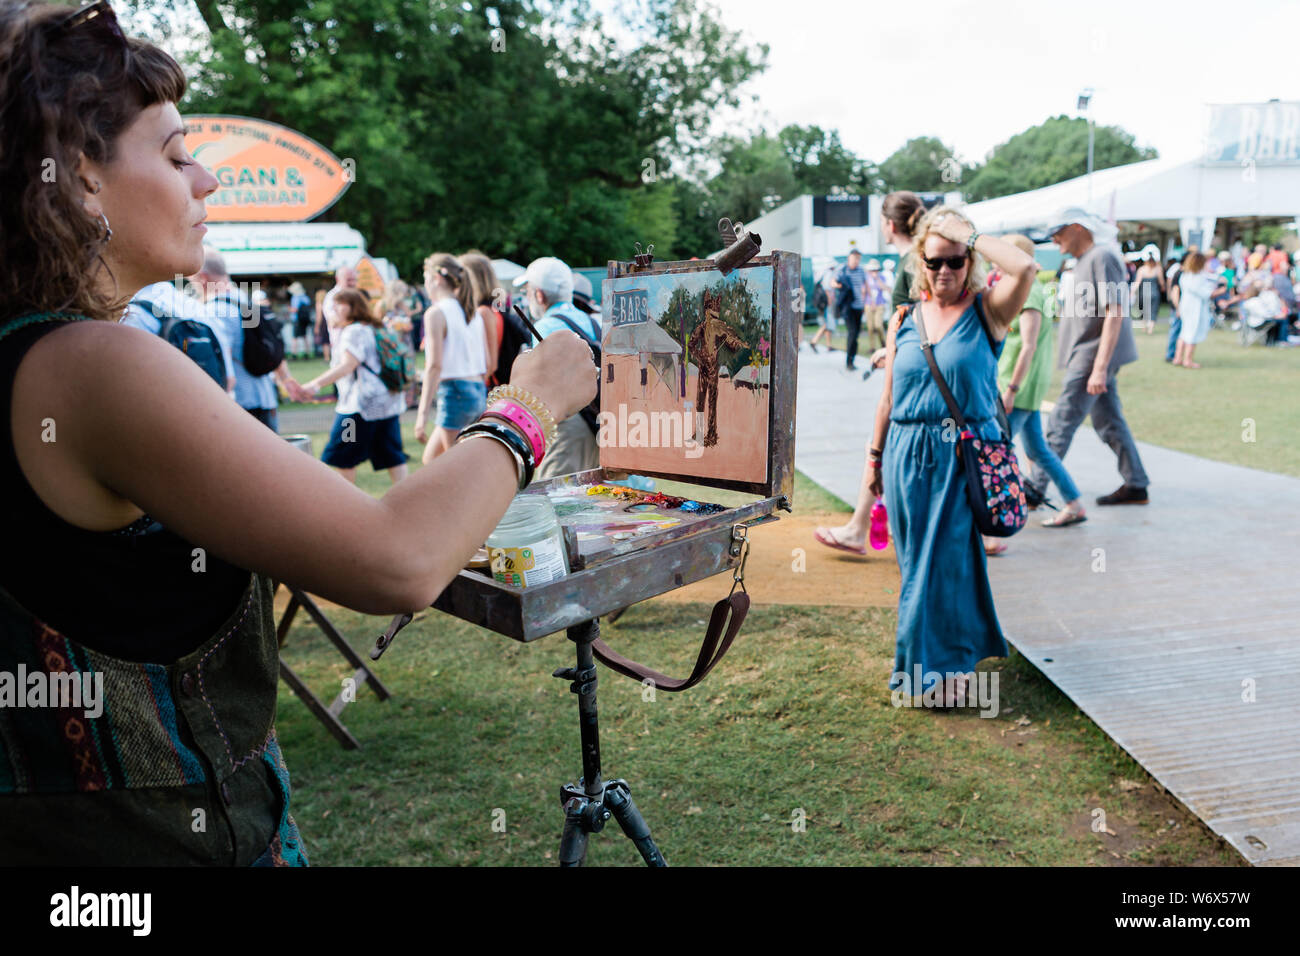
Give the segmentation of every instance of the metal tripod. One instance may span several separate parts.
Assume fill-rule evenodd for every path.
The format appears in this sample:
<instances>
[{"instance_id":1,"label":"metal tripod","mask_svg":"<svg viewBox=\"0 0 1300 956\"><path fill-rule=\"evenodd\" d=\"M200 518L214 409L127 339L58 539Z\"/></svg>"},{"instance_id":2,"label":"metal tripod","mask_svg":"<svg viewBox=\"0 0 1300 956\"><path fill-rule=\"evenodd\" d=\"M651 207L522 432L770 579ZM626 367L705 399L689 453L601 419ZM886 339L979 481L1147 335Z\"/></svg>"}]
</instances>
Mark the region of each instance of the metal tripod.
<instances>
[{"instance_id":1,"label":"metal tripod","mask_svg":"<svg viewBox=\"0 0 1300 956\"><path fill-rule=\"evenodd\" d=\"M591 644L599 637L599 622L595 619L567 628L567 636L577 647L577 667L556 669L552 676L571 681L570 690L578 696L582 753L583 776L578 782L563 785L560 796L565 813L559 858L561 866L585 866L588 835L602 830L612 815L617 820L624 833L636 846L647 866L664 868L667 864L652 838L647 824L632 799L630 788L624 779L602 782L597 707L597 673Z\"/></svg>"}]
</instances>

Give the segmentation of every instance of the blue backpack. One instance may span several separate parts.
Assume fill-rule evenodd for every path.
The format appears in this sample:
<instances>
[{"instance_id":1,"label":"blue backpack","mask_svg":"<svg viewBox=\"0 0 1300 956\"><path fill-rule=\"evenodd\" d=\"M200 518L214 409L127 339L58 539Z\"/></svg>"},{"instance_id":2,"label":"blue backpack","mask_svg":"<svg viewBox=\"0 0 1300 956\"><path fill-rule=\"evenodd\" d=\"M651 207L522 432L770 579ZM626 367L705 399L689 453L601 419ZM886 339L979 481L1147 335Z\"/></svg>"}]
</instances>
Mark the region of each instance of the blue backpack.
<instances>
[{"instance_id":1,"label":"blue backpack","mask_svg":"<svg viewBox=\"0 0 1300 956\"><path fill-rule=\"evenodd\" d=\"M218 338L209 326L197 320L172 315L150 301L134 299L131 304L145 310L161 322L160 336L188 356L224 390L226 386L226 369L222 347Z\"/></svg>"}]
</instances>

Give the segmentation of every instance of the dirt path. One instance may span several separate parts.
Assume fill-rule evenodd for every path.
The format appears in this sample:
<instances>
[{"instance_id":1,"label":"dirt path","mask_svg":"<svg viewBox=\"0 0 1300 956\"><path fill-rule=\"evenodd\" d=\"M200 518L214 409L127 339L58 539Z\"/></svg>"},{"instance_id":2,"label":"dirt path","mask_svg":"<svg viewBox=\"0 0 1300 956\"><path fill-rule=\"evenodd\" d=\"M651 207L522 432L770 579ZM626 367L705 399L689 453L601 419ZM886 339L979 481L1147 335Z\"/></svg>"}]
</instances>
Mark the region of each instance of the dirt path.
<instances>
[{"instance_id":1,"label":"dirt path","mask_svg":"<svg viewBox=\"0 0 1300 956\"><path fill-rule=\"evenodd\" d=\"M820 525L836 526L843 523L847 515L782 514L780 520L751 529L751 548L745 571L745 584L754 604L862 607L896 607L900 582L898 569L892 546L882 551L869 550L864 558L825 547L814 539L814 530ZM662 595L654 600L713 603L726 595L731 586L731 576L725 573Z\"/></svg>"}]
</instances>

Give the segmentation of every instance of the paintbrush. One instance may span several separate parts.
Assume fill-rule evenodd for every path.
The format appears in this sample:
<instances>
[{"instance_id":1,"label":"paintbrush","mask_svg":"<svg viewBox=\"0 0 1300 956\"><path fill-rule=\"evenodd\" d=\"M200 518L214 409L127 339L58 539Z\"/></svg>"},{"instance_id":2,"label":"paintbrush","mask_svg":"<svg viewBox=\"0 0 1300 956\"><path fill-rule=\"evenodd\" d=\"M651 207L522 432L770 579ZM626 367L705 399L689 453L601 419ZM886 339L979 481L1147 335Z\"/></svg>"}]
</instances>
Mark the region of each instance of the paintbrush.
<instances>
[{"instance_id":1,"label":"paintbrush","mask_svg":"<svg viewBox=\"0 0 1300 956\"><path fill-rule=\"evenodd\" d=\"M526 310L517 302L513 304L513 310L533 337L537 344L540 344L542 337L530 320Z\"/></svg>"}]
</instances>

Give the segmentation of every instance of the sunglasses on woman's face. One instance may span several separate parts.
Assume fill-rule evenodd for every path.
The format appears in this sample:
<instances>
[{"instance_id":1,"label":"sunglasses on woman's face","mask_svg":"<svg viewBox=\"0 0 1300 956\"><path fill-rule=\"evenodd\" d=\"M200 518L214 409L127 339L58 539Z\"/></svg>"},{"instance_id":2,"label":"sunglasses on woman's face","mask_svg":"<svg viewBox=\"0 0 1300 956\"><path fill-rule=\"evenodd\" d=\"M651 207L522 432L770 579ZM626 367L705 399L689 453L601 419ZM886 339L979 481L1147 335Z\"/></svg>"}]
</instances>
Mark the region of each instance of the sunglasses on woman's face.
<instances>
[{"instance_id":1,"label":"sunglasses on woman's face","mask_svg":"<svg viewBox=\"0 0 1300 956\"><path fill-rule=\"evenodd\" d=\"M964 255L934 258L923 257L924 264L931 272L939 272L945 264L951 271L957 272L966 264L968 256Z\"/></svg>"}]
</instances>

